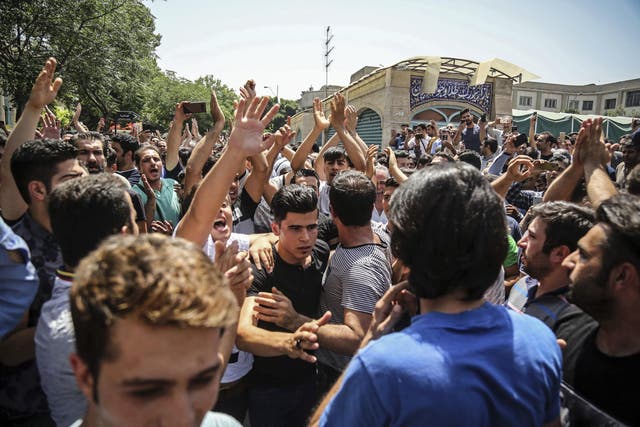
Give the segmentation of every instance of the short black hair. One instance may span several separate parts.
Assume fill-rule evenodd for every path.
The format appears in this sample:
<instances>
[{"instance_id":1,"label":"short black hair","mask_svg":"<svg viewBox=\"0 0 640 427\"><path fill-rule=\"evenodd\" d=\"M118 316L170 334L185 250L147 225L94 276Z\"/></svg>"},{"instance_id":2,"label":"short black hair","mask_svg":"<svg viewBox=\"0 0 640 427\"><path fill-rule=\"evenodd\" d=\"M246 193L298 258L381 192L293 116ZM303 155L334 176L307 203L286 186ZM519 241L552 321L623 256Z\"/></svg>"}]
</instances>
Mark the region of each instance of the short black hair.
<instances>
[{"instance_id":1,"label":"short black hair","mask_svg":"<svg viewBox=\"0 0 640 427\"><path fill-rule=\"evenodd\" d=\"M496 139L492 138L487 138L486 140L485 138L484 145L488 147L489 147L490 151L493 153L497 152L498 146L498 142Z\"/></svg>"},{"instance_id":2,"label":"short black hair","mask_svg":"<svg viewBox=\"0 0 640 427\"><path fill-rule=\"evenodd\" d=\"M465 300L479 300L497 278L502 264L507 254L507 225L502 201L479 171L466 163L457 162L436 164L416 172L395 191L388 217L393 226L391 247L394 253L410 270L409 280L420 298L433 299L459 291L463 291ZM447 218L445 227L441 218Z\"/></svg>"},{"instance_id":3,"label":"short black hair","mask_svg":"<svg viewBox=\"0 0 640 427\"><path fill-rule=\"evenodd\" d=\"M336 161L344 158L344 159L348 160L348 156L344 148L342 147L332 147L326 150L323 154L323 160L326 162L332 161Z\"/></svg>"},{"instance_id":4,"label":"short black hair","mask_svg":"<svg viewBox=\"0 0 640 427\"><path fill-rule=\"evenodd\" d=\"M135 153L140 147L139 142L135 138L128 134L123 133L119 133L111 136L111 143L116 142L122 147L123 155L129 152Z\"/></svg>"},{"instance_id":5,"label":"short black hair","mask_svg":"<svg viewBox=\"0 0 640 427\"><path fill-rule=\"evenodd\" d=\"M533 206L530 213L530 222L539 217L546 227L545 232L545 240L542 250L544 253L549 254L553 248L560 246L567 246L571 252L576 250L578 240L588 232L594 224L594 214L592 210L574 203L563 201L552 201Z\"/></svg>"},{"instance_id":6,"label":"short black hair","mask_svg":"<svg viewBox=\"0 0 640 427\"><path fill-rule=\"evenodd\" d=\"M318 184L319 185L321 181L318 175L314 169L311 169L303 168L296 171L295 172L291 178L290 183L291 184L296 184L296 182L297 178L306 177L313 177L317 180Z\"/></svg>"},{"instance_id":7,"label":"short black hair","mask_svg":"<svg viewBox=\"0 0 640 427\"><path fill-rule=\"evenodd\" d=\"M362 172L351 170L345 170L337 174L332 183L329 193L330 204L334 215L346 226L364 226L370 223L373 207L376 197L376 190L372 181Z\"/></svg>"},{"instance_id":8,"label":"short black hair","mask_svg":"<svg viewBox=\"0 0 640 427\"><path fill-rule=\"evenodd\" d=\"M464 109L460 111L460 116L461 118L464 114L469 113L470 113L470 109L468 108L464 108Z\"/></svg>"},{"instance_id":9,"label":"short black hair","mask_svg":"<svg viewBox=\"0 0 640 427\"><path fill-rule=\"evenodd\" d=\"M459 161L467 163L481 171L482 161L481 157L476 151L468 149L463 150L458 156Z\"/></svg>"},{"instance_id":10,"label":"short black hair","mask_svg":"<svg viewBox=\"0 0 640 427\"><path fill-rule=\"evenodd\" d=\"M61 140L46 139L42 140L30 140L21 145L13 154L11 160L11 171L18 190L24 201L29 205L31 201L28 188L28 184L33 181L39 181L44 184L47 192L51 192L51 179L57 172L58 165L68 160L75 159L77 155L77 150L72 144Z\"/></svg>"},{"instance_id":11,"label":"short black hair","mask_svg":"<svg viewBox=\"0 0 640 427\"><path fill-rule=\"evenodd\" d=\"M620 194L603 201L596 211L596 222L605 226L607 235L605 245L602 249L603 255L602 272L607 274L616 266L624 262L631 262L639 272L640 270L640 214L640 198L630 194Z\"/></svg>"},{"instance_id":12,"label":"short black hair","mask_svg":"<svg viewBox=\"0 0 640 427\"><path fill-rule=\"evenodd\" d=\"M329 191L329 201L334 215L339 218L342 223L347 226L363 226L371 223L371 214L376 198L376 188L373 183L364 173L353 170L346 170L338 173L331 184Z\"/></svg>"},{"instance_id":13,"label":"short black hair","mask_svg":"<svg viewBox=\"0 0 640 427\"><path fill-rule=\"evenodd\" d=\"M106 163L107 167L111 168L115 163L116 165L117 158L117 154L115 150L111 147L108 147L107 151L103 154L105 154Z\"/></svg>"},{"instance_id":14,"label":"short black hair","mask_svg":"<svg viewBox=\"0 0 640 427\"><path fill-rule=\"evenodd\" d=\"M134 152L134 162L138 167L142 158L142 154L144 151L151 150L155 152L158 156L162 156L161 155L159 151L158 148L152 145L144 145Z\"/></svg>"},{"instance_id":15,"label":"short black hair","mask_svg":"<svg viewBox=\"0 0 640 427\"><path fill-rule=\"evenodd\" d=\"M275 222L279 223L284 220L289 212L298 213L302 214L317 211L317 207L318 199L315 191L311 187L296 184L293 184L280 188L275 194L272 199L271 208Z\"/></svg>"},{"instance_id":16,"label":"short black hair","mask_svg":"<svg viewBox=\"0 0 640 427\"><path fill-rule=\"evenodd\" d=\"M112 174L102 173L82 177L65 182L56 187L51 193L49 197L48 209L53 233L60 247L64 263L71 267L76 267L81 260L100 244L103 239L120 231L124 225L132 226L130 205L127 200L127 185L120 179Z\"/></svg>"},{"instance_id":17,"label":"short black hair","mask_svg":"<svg viewBox=\"0 0 640 427\"><path fill-rule=\"evenodd\" d=\"M384 185L386 187L392 187L396 188L400 186L400 185L395 178L391 177L390 177L385 180Z\"/></svg>"}]
</instances>

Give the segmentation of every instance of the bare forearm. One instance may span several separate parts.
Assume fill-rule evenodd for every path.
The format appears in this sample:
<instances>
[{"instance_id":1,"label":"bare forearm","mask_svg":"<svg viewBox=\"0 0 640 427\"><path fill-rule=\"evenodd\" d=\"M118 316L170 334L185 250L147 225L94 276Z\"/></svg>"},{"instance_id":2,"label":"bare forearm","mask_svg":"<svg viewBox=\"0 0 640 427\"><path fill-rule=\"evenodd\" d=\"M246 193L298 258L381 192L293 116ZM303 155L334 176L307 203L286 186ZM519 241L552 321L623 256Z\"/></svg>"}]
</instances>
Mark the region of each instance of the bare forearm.
<instances>
[{"instance_id":1,"label":"bare forearm","mask_svg":"<svg viewBox=\"0 0 640 427\"><path fill-rule=\"evenodd\" d=\"M287 349L292 344L289 342L293 340L293 335L289 333L269 331L252 325L250 326L241 326L238 330L238 334L236 340L237 347L241 350L249 352L257 356L266 357L274 357L288 354Z\"/></svg>"},{"instance_id":2,"label":"bare forearm","mask_svg":"<svg viewBox=\"0 0 640 427\"><path fill-rule=\"evenodd\" d=\"M151 226L154 219L156 206L156 202L155 198L147 198L147 200L145 203L144 207L146 219L147 229L151 231Z\"/></svg>"},{"instance_id":3,"label":"bare forearm","mask_svg":"<svg viewBox=\"0 0 640 427\"><path fill-rule=\"evenodd\" d=\"M584 170L587 189L587 194L595 210L604 201L619 193L602 165L585 164Z\"/></svg>"},{"instance_id":4,"label":"bare forearm","mask_svg":"<svg viewBox=\"0 0 640 427\"><path fill-rule=\"evenodd\" d=\"M291 168L295 171L299 170L303 168L307 157L311 151L313 145L318 137L322 133L321 129L315 127L306 137L298 148L291 160Z\"/></svg>"},{"instance_id":5,"label":"bare forearm","mask_svg":"<svg viewBox=\"0 0 640 427\"><path fill-rule=\"evenodd\" d=\"M397 182L401 184L402 183L409 179L408 178L397 165L393 165L392 167L390 164L389 171L390 173L393 178L395 178Z\"/></svg>"},{"instance_id":6,"label":"bare forearm","mask_svg":"<svg viewBox=\"0 0 640 427\"><path fill-rule=\"evenodd\" d=\"M178 153L181 143L181 134L183 125L183 121L176 119L175 118L167 136L167 148L166 167L169 171L175 168L178 162Z\"/></svg>"},{"instance_id":7,"label":"bare forearm","mask_svg":"<svg viewBox=\"0 0 640 427\"><path fill-rule=\"evenodd\" d=\"M365 157L362 151L357 142L349 132L343 127L338 126L335 130L338 135L343 142L346 152L354 166L354 169L364 172L366 166L365 161Z\"/></svg>"},{"instance_id":8,"label":"bare forearm","mask_svg":"<svg viewBox=\"0 0 640 427\"><path fill-rule=\"evenodd\" d=\"M566 200L570 200L571 196L583 174L583 170L582 166L576 166L572 164L556 178L548 188L545 193L543 198L543 202Z\"/></svg>"},{"instance_id":9,"label":"bare forearm","mask_svg":"<svg viewBox=\"0 0 640 427\"><path fill-rule=\"evenodd\" d=\"M513 181L506 173L500 176L491 183L491 185L494 190L502 199L505 199L507 193Z\"/></svg>"},{"instance_id":10,"label":"bare forearm","mask_svg":"<svg viewBox=\"0 0 640 427\"><path fill-rule=\"evenodd\" d=\"M360 336L352 329L345 325L329 324L321 327L318 331L318 338L320 347L344 355L351 356L356 353L360 345L360 343L364 335Z\"/></svg>"}]
</instances>

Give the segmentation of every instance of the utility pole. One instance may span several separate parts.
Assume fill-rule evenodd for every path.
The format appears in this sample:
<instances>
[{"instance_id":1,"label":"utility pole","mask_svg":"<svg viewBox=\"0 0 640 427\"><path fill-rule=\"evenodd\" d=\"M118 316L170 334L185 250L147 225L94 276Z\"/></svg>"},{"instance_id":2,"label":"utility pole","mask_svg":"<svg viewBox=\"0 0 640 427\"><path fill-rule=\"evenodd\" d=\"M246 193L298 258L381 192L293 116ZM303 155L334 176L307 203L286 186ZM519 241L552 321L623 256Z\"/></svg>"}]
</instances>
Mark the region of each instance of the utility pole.
<instances>
[{"instance_id":1,"label":"utility pole","mask_svg":"<svg viewBox=\"0 0 640 427\"><path fill-rule=\"evenodd\" d=\"M330 47L329 45L334 36L330 34L330 26L326 26L325 51L325 81L324 92L325 100L328 96L328 75L329 67L334 60L329 60L329 54L333 51L334 47ZM326 128L322 133L322 138L321 142L323 146L326 140L327 130Z\"/></svg>"},{"instance_id":2,"label":"utility pole","mask_svg":"<svg viewBox=\"0 0 640 427\"><path fill-rule=\"evenodd\" d=\"M329 97L328 96L328 73L329 67L334 60L329 60L329 56L332 51L335 47L329 47L329 45L334 36L330 34L330 26L327 26L326 30L325 49L325 98Z\"/></svg>"}]
</instances>

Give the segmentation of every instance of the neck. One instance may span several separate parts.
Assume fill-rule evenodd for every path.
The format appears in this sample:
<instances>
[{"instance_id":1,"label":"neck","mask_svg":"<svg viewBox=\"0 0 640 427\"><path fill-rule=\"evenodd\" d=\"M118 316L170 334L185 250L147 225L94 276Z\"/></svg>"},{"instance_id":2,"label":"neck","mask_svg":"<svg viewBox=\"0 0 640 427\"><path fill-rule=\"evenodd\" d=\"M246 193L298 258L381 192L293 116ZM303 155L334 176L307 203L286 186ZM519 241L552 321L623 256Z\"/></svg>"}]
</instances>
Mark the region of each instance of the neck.
<instances>
[{"instance_id":1,"label":"neck","mask_svg":"<svg viewBox=\"0 0 640 427\"><path fill-rule=\"evenodd\" d=\"M560 268L552 271L543 278L539 279L539 286L536 292L536 297L539 297L547 293L552 292L563 287L567 286L570 282L570 280L566 269Z\"/></svg>"},{"instance_id":2,"label":"neck","mask_svg":"<svg viewBox=\"0 0 640 427\"><path fill-rule=\"evenodd\" d=\"M482 298L477 300L467 301L462 299L463 293L459 291L433 299L420 298L420 311L422 315L431 312L440 312L448 314L456 314L475 309L483 305L485 301Z\"/></svg>"},{"instance_id":3,"label":"neck","mask_svg":"<svg viewBox=\"0 0 640 427\"><path fill-rule=\"evenodd\" d=\"M134 169L135 167L132 161L128 162L126 162L124 163L122 168L121 171L126 171Z\"/></svg>"},{"instance_id":4,"label":"neck","mask_svg":"<svg viewBox=\"0 0 640 427\"><path fill-rule=\"evenodd\" d=\"M640 334L637 332L640 328L639 316L634 314L634 318L618 316L606 321L601 321L596 337L596 345L601 352L609 356L617 357L632 356L630 355L640 354Z\"/></svg>"},{"instance_id":5,"label":"neck","mask_svg":"<svg viewBox=\"0 0 640 427\"><path fill-rule=\"evenodd\" d=\"M162 187L162 183L161 179L157 179L156 181L149 181L150 186L155 190L156 190L160 191Z\"/></svg>"},{"instance_id":6,"label":"neck","mask_svg":"<svg viewBox=\"0 0 640 427\"><path fill-rule=\"evenodd\" d=\"M52 233L50 218L48 214L47 207L44 203L40 203L36 202L31 204L28 209L29 213L36 223L37 223L49 232Z\"/></svg>"},{"instance_id":7,"label":"neck","mask_svg":"<svg viewBox=\"0 0 640 427\"><path fill-rule=\"evenodd\" d=\"M364 226L345 226L339 220L336 224L338 229L339 239L341 245L345 247L352 247L361 245L375 243L374 234L371 228L370 222Z\"/></svg>"}]
</instances>

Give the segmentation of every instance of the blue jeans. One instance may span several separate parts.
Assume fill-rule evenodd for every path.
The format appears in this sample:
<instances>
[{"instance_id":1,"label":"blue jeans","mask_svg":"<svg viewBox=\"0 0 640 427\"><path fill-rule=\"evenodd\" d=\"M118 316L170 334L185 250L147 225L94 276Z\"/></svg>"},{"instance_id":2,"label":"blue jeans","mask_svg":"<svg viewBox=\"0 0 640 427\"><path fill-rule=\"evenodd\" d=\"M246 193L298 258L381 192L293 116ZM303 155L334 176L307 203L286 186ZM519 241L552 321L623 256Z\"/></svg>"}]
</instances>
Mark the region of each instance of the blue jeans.
<instances>
[{"instance_id":1,"label":"blue jeans","mask_svg":"<svg viewBox=\"0 0 640 427\"><path fill-rule=\"evenodd\" d=\"M304 382L290 385L278 386L251 385L249 391L249 414L251 427L291 427L306 426L312 410L316 402L315 380L312 378Z\"/></svg>"}]
</instances>

